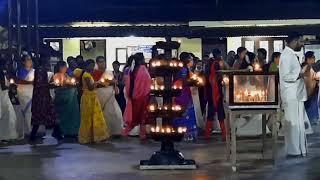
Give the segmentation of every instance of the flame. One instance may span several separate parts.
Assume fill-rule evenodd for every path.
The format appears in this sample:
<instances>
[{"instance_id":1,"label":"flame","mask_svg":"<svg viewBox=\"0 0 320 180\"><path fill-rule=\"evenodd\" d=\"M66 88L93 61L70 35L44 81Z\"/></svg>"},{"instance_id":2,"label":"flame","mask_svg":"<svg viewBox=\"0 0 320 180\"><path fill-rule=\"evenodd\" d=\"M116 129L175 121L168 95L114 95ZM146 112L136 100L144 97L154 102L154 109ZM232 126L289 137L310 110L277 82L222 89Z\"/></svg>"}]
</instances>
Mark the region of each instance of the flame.
<instances>
[{"instance_id":1,"label":"flame","mask_svg":"<svg viewBox=\"0 0 320 180\"><path fill-rule=\"evenodd\" d=\"M155 111L155 105L150 105L149 108L150 111Z\"/></svg>"},{"instance_id":2,"label":"flame","mask_svg":"<svg viewBox=\"0 0 320 180\"><path fill-rule=\"evenodd\" d=\"M71 83L73 84L77 83L76 82L75 78L71 78Z\"/></svg>"}]
</instances>

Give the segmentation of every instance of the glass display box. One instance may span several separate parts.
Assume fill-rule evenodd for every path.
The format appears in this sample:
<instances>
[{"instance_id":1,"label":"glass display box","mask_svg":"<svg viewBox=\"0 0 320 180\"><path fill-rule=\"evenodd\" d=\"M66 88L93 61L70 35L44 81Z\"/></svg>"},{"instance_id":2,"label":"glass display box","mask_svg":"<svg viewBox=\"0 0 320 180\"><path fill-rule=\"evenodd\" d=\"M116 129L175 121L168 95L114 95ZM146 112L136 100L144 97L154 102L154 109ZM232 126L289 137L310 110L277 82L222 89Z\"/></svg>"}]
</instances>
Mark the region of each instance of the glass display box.
<instances>
[{"instance_id":1,"label":"glass display box","mask_svg":"<svg viewBox=\"0 0 320 180\"><path fill-rule=\"evenodd\" d=\"M225 101L229 107L246 108L277 108L279 105L279 77L277 73L253 72L234 72L230 71L228 72L222 72L222 76L223 78L222 82L225 86Z\"/></svg>"}]
</instances>

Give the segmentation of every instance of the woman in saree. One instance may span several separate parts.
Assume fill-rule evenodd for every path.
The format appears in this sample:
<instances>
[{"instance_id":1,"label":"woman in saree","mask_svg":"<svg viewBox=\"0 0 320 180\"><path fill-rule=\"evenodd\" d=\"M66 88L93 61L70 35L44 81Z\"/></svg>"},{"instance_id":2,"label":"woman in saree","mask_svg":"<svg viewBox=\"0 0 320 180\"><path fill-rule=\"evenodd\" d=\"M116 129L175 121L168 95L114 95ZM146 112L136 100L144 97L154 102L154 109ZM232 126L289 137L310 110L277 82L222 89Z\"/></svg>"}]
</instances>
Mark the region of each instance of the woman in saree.
<instances>
[{"instance_id":1,"label":"woman in saree","mask_svg":"<svg viewBox=\"0 0 320 180\"><path fill-rule=\"evenodd\" d=\"M71 86L72 84L72 78L67 75L67 66L66 62L62 61L59 61L56 66L57 72L53 77L54 81L58 81L60 83L61 87L55 89L55 97L54 102L60 124L60 129L64 137L77 137L79 129L80 123L80 112L78 104L78 96L77 98L78 93L77 88Z\"/></svg>"},{"instance_id":2,"label":"woman in saree","mask_svg":"<svg viewBox=\"0 0 320 180\"><path fill-rule=\"evenodd\" d=\"M22 112L16 112L22 114L23 120L19 122L18 126L22 131L23 133L19 136L23 137L25 134L29 134L31 131L31 108L32 104L33 86L34 74L33 63L30 55L24 55L22 58L22 68L18 69L16 83L18 84L17 89L18 99L20 103L20 111Z\"/></svg>"},{"instance_id":3,"label":"woman in saree","mask_svg":"<svg viewBox=\"0 0 320 180\"><path fill-rule=\"evenodd\" d=\"M151 82L151 78L147 69L145 65L145 61L143 53L138 53L133 56L133 60L130 67L127 71L125 77L125 92L128 99L127 104L124 115L124 119L127 126L123 132L124 136L128 136L128 135L133 128L140 125L140 139L146 139L146 127L147 121L149 117L148 113L147 108L149 102L149 98Z\"/></svg>"},{"instance_id":4,"label":"woman in saree","mask_svg":"<svg viewBox=\"0 0 320 180\"><path fill-rule=\"evenodd\" d=\"M49 58L43 57L40 61L40 66L36 69L35 73L33 94L32 99L32 107L31 109L32 115L31 119L32 129L30 137L30 141L36 141L36 135L40 126L43 125L47 128L54 127L53 131L52 136L58 140L63 139L60 129L54 105L50 92L50 89L54 87L49 84L48 75L48 70Z\"/></svg>"},{"instance_id":5,"label":"woman in saree","mask_svg":"<svg viewBox=\"0 0 320 180\"><path fill-rule=\"evenodd\" d=\"M197 136L197 127L195 111L191 92L191 87L188 82L187 80L188 80L192 73L190 70L193 66L193 62L192 58L189 53L183 51L180 55L180 60L184 62L184 66L181 70L177 75L176 80L174 84L177 86L182 86L184 87L180 96L179 96L174 99L174 103L181 106L186 110L181 118L176 118L173 122L173 126L177 128L178 127L186 127L187 131L186 140L189 141L195 140Z\"/></svg>"},{"instance_id":6,"label":"woman in saree","mask_svg":"<svg viewBox=\"0 0 320 180\"><path fill-rule=\"evenodd\" d=\"M0 94L0 128L1 126L0 135L0 141L8 142L7 141L18 139L19 135L19 134L17 130L17 118L12 104L9 97L8 90L8 81L6 77L5 70L5 65L6 61L3 59L1 59L0 66L0 87L1 85Z\"/></svg>"},{"instance_id":7,"label":"woman in saree","mask_svg":"<svg viewBox=\"0 0 320 180\"><path fill-rule=\"evenodd\" d=\"M117 136L121 135L123 128L123 119L121 110L117 101L115 97L116 94L120 92L118 88L112 72L110 72L106 71L106 61L104 57L100 56L96 58L96 63L98 67L98 69L94 70L92 74L93 78L95 82L98 82L103 79L104 82L106 82L106 86L103 86L99 88L97 88L98 98L100 102L101 108L103 112L105 120L107 121L108 127L108 131L111 136Z\"/></svg>"},{"instance_id":8,"label":"woman in saree","mask_svg":"<svg viewBox=\"0 0 320 180\"><path fill-rule=\"evenodd\" d=\"M95 82L91 74L94 70L95 64L94 60L89 59L84 63L85 67L80 77L81 80L80 85L83 91L81 99L81 105L80 109L81 115L81 120L79 132L78 139L81 144L94 143L98 143L106 140L109 136L107 129L107 124L104 118L100 103L98 97L97 91L96 89L101 82ZM75 75L80 74L75 72Z\"/></svg>"}]
</instances>

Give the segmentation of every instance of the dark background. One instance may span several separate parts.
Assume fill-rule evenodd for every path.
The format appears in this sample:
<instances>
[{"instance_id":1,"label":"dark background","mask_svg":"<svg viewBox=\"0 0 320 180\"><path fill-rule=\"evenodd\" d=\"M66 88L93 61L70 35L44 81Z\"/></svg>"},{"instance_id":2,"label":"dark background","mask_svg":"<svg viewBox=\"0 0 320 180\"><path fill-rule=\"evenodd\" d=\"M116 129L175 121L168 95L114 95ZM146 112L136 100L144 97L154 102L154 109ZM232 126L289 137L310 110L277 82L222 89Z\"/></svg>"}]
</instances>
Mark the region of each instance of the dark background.
<instances>
[{"instance_id":1,"label":"dark background","mask_svg":"<svg viewBox=\"0 0 320 180\"><path fill-rule=\"evenodd\" d=\"M41 24L48 24L65 23L77 21L95 21L118 22L186 22L200 20L219 20L270 19L283 19L306 18L320 18L320 0L229 0L39 0L39 16ZM7 0L0 0L0 19L3 24L7 19ZM24 4L27 0L21 0L22 4L22 21L25 21L25 17L26 10Z\"/></svg>"}]
</instances>

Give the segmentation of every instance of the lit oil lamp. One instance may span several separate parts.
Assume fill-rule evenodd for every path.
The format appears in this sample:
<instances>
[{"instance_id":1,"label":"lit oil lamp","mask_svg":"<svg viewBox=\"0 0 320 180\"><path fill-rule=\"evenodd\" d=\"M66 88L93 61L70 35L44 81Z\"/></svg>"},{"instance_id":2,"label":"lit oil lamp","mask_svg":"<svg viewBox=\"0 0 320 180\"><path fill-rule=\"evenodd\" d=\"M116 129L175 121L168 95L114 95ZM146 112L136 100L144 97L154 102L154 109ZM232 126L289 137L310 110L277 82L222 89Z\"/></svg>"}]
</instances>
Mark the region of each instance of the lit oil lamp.
<instances>
[{"instance_id":1,"label":"lit oil lamp","mask_svg":"<svg viewBox=\"0 0 320 180\"><path fill-rule=\"evenodd\" d=\"M162 128L161 131L163 133L165 133L165 129Z\"/></svg>"},{"instance_id":2,"label":"lit oil lamp","mask_svg":"<svg viewBox=\"0 0 320 180\"><path fill-rule=\"evenodd\" d=\"M150 105L149 108L150 111L155 111L156 107L155 105Z\"/></svg>"},{"instance_id":3,"label":"lit oil lamp","mask_svg":"<svg viewBox=\"0 0 320 180\"><path fill-rule=\"evenodd\" d=\"M12 77L9 81L10 84L15 84L14 78L13 80Z\"/></svg>"},{"instance_id":4,"label":"lit oil lamp","mask_svg":"<svg viewBox=\"0 0 320 180\"><path fill-rule=\"evenodd\" d=\"M170 134L171 132L171 128L166 128L166 133Z\"/></svg>"},{"instance_id":5,"label":"lit oil lamp","mask_svg":"<svg viewBox=\"0 0 320 180\"><path fill-rule=\"evenodd\" d=\"M156 131L154 127L151 127L151 132L155 132Z\"/></svg>"},{"instance_id":6,"label":"lit oil lamp","mask_svg":"<svg viewBox=\"0 0 320 180\"><path fill-rule=\"evenodd\" d=\"M172 89L177 90L178 89L182 89L182 86L173 85L172 88Z\"/></svg>"},{"instance_id":7,"label":"lit oil lamp","mask_svg":"<svg viewBox=\"0 0 320 180\"><path fill-rule=\"evenodd\" d=\"M163 107L165 108L163 109L168 110L168 107L166 106Z\"/></svg>"},{"instance_id":8,"label":"lit oil lamp","mask_svg":"<svg viewBox=\"0 0 320 180\"><path fill-rule=\"evenodd\" d=\"M54 82L54 83L56 86L60 86L60 80L59 79L55 79Z\"/></svg>"},{"instance_id":9,"label":"lit oil lamp","mask_svg":"<svg viewBox=\"0 0 320 180\"><path fill-rule=\"evenodd\" d=\"M152 67L156 67L157 63L156 65L156 62L152 62L151 65Z\"/></svg>"},{"instance_id":10,"label":"lit oil lamp","mask_svg":"<svg viewBox=\"0 0 320 180\"><path fill-rule=\"evenodd\" d=\"M179 134L186 133L187 132L187 128L185 127L180 127L177 129Z\"/></svg>"},{"instance_id":11,"label":"lit oil lamp","mask_svg":"<svg viewBox=\"0 0 320 180\"><path fill-rule=\"evenodd\" d=\"M156 133L160 132L160 127L157 126L155 129L155 132L158 132Z\"/></svg>"},{"instance_id":12,"label":"lit oil lamp","mask_svg":"<svg viewBox=\"0 0 320 180\"><path fill-rule=\"evenodd\" d=\"M110 81L113 80L113 76L110 74L106 74L105 76L105 80L106 79Z\"/></svg>"},{"instance_id":13,"label":"lit oil lamp","mask_svg":"<svg viewBox=\"0 0 320 180\"><path fill-rule=\"evenodd\" d=\"M153 90L155 90L155 86L153 85L151 85L150 89Z\"/></svg>"},{"instance_id":14,"label":"lit oil lamp","mask_svg":"<svg viewBox=\"0 0 320 180\"><path fill-rule=\"evenodd\" d=\"M244 96L249 96L249 91L246 89L244 93L246 95Z\"/></svg>"},{"instance_id":15,"label":"lit oil lamp","mask_svg":"<svg viewBox=\"0 0 320 180\"><path fill-rule=\"evenodd\" d=\"M225 75L223 77L223 81L225 85L228 85L229 83L229 77Z\"/></svg>"},{"instance_id":16,"label":"lit oil lamp","mask_svg":"<svg viewBox=\"0 0 320 180\"><path fill-rule=\"evenodd\" d=\"M74 84L72 85L76 84L76 79L75 78L71 78L70 82L72 83L70 84Z\"/></svg>"},{"instance_id":17,"label":"lit oil lamp","mask_svg":"<svg viewBox=\"0 0 320 180\"><path fill-rule=\"evenodd\" d=\"M160 90L164 90L165 89L164 85L161 85L160 88Z\"/></svg>"},{"instance_id":18,"label":"lit oil lamp","mask_svg":"<svg viewBox=\"0 0 320 180\"><path fill-rule=\"evenodd\" d=\"M174 63L170 62L169 65L171 67L175 66L174 65Z\"/></svg>"},{"instance_id":19,"label":"lit oil lamp","mask_svg":"<svg viewBox=\"0 0 320 180\"><path fill-rule=\"evenodd\" d=\"M178 133L182 134L183 132L183 128L181 127L178 128Z\"/></svg>"},{"instance_id":20,"label":"lit oil lamp","mask_svg":"<svg viewBox=\"0 0 320 180\"><path fill-rule=\"evenodd\" d=\"M202 85L204 83L202 78L201 77L197 77L197 82L198 80L197 84Z\"/></svg>"},{"instance_id":21,"label":"lit oil lamp","mask_svg":"<svg viewBox=\"0 0 320 180\"><path fill-rule=\"evenodd\" d=\"M181 62L179 62L178 65L179 67L183 67L183 63Z\"/></svg>"},{"instance_id":22,"label":"lit oil lamp","mask_svg":"<svg viewBox=\"0 0 320 180\"><path fill-rule=\"evenodd\" d=\"M186 131L187 133L187 128L185 126L183 129L184 134Z\"/></svg>"},{"instance_id":23,"label":"lit oil lamp","mask_svg":"<svg viewBox=\"0 0 320 180\"><path fill-rule=\"evenodd\" d=\"M194 73L191 77L191 79L196 80L197 80L197 75L195 74Z\"/></svg>"},{"instance_id":24,"label":"lit oil lamp","mask_svg":"<svg viewBox=\"0 0 320 180\"><path fill-rule=\"evenodd\" d=\"M174 105L173 107L172 105L172 110L175 111L181 111L182 109L180 105Z\"/></svg>"},{"instance_id":25,"label":"lit oil lamp","mask_svg":"<svg viewBox=\"0 0 320 180\"><path fill-rule=\"evenodd\" d=\"M104 83L105 81L104 77L103 79L102 77L100 80L101 83Z\"/></svg>"},{"instance_id":26,"label":"lit oil lamp","mask_svg":"<svg viewBox=\"0 0 320 180\"><path fill-rule=\"evenodd\" d=\"M161 62L159 61L157 61L156 64L156 66L161 66Z\"/></svg>"},{"instance_id":27,"label":"lit oil lamp","mask_svg":"<svg viewBox=\"0 0 320 180\"><path fill-rule=\"evenodd\" d=\"M262 68L261 68L259 63L254 63L253 65L254 71L262 71Z\"/></svg>"}]
</instances>

